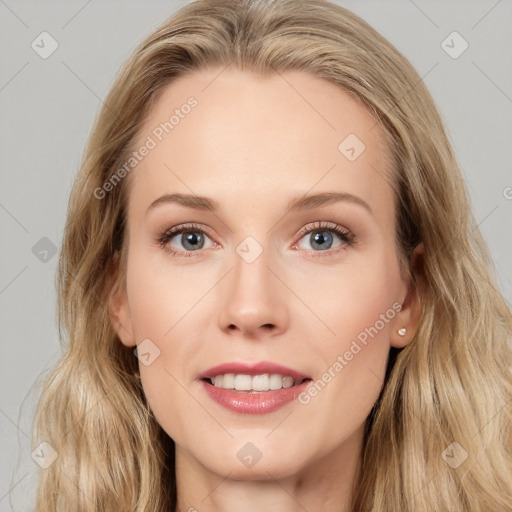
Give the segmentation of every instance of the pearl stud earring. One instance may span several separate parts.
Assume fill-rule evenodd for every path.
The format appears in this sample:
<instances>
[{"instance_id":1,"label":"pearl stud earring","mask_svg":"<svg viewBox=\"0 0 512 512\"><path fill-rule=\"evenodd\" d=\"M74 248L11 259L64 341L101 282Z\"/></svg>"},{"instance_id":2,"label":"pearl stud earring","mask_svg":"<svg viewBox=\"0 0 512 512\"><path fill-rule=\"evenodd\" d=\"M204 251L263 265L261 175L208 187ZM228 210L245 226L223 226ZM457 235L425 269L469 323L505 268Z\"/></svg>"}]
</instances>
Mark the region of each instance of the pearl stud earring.
<instances>
[{"instance_id":1,"label":"pearl stud earring","mask_svg":"<svg viewBox=\"0 0 512 512\"><path fill-rule=\"evenodd\" d=\"M407 328L402 328L397 331L400 336L404 336L405 335L407 330L405 329Z\"/></svg>"}]
</instances>

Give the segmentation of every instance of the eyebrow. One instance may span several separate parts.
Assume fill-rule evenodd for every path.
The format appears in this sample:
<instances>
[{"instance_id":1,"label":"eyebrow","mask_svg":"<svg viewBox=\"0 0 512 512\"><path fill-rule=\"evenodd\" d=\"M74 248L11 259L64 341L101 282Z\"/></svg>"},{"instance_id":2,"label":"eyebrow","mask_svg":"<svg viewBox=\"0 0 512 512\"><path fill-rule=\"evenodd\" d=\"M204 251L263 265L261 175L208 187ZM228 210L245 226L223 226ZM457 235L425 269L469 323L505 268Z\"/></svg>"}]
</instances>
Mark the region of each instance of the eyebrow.
<instances>
[{"instance_id":1,"label":"eyebrow","mask_svg":"<svg viewBox=\"0 0 512 512\"><path fill-rule=\"evenodd\" d=\"M343 192L327 192L311 195L307 195L293 199L288 203L288 212L294 212L321 207L344 201L359 205L366 209L373 216L373 212L368 203L361 198L352 194ZM165 194L155 200L148 206L148 212L159 205L172 203L198 210L208 210L214 212L218 210L219 206L218 202L210 198L188 194L175 193L173 194Z\"/></svg>"}]
</instances>

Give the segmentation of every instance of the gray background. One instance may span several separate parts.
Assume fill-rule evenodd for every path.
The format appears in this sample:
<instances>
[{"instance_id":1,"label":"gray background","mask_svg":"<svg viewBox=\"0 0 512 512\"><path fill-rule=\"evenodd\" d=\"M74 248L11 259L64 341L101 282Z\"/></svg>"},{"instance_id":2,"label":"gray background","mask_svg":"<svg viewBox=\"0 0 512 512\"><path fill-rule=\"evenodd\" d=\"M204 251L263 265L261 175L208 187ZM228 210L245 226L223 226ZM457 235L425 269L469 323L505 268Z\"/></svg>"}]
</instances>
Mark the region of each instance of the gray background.
<instances>
[{"instance_id":1,"label":"gray background","mask_svg":"<svg viewBox=\"0 0 512 512\"><path fill-rule=\"evenodd\" d=\"M0 71L0 159L1 163L0 220L2 236L0 296L2 354L0 372L1 385L0 410L0 510L31 510L36 480L36 466L31 457L30 431L34 408L39 391L34 382L43 377L61 353L56 324L54 278L58 256L51 252L60 246L69 194L92 122L121 64L143 38L185 1L51 1L47 2L0 0L0 30L2 65ZM370 23L411 60L436 100L470 189L475 214L492 254L499 283L510 305L512 296L512 168L512 4L507 0L453 1L399 0L393 1L339 1ZM440 45L453 30L459 32L470 47L456 59L449 56ZM30 45L44 30L58 42L58 49L46 59L41 58Z\"/></svg>"}]
</instances>

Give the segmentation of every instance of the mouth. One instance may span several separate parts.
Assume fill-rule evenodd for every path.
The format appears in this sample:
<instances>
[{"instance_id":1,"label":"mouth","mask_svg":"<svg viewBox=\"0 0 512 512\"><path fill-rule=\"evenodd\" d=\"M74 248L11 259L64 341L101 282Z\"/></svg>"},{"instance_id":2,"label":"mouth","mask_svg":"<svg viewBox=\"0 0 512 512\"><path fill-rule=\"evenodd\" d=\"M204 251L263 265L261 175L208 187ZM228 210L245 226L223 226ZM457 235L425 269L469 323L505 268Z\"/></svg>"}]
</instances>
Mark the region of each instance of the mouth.
<instances>
[{"instance_id":1,"label":"mouth","mask_svg":"<svg viewBox=\"0 0 512 512\"><path fill-rule=\"evenodd\" d=\"M255 375L243 374L226 373L207 378L200 379L213 387L247 393L259 393L271 391L276 391L298 386L313 379L306 377L296 379L289 375L285 375L276 373L268 374L269 373Z\"/></svg>"},{"instance_id":2,"label":"mouth","mask_svg":"<svg viewBox=\"0 0 512 512\"><path fill-rule=\"evenodd\" d=\"M226 409L236 413L262 414L272 412L295 400L306 388L313 379L295 370L271 362L262 362L257 364L235 363L227 363L211 368L198 376L208 397Z\"/></svg>"}]
</instances>

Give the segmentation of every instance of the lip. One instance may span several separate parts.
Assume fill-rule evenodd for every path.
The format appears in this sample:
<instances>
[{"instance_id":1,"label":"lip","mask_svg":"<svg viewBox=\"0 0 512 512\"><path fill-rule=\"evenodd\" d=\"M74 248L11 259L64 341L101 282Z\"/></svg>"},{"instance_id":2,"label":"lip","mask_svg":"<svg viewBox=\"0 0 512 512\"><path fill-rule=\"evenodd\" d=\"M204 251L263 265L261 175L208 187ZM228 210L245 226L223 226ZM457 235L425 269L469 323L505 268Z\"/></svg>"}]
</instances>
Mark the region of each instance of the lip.
<instances>
[{"instance_id":1,"label":"lip","mask_svg":"<svg viewBox=\"0 0 512 512\"><path fill-rule=\"evenodd\" d=\"M225 408L233 412L245 414L263 414L270 413L280 408L296 399L306 388L312 381L308 380L296 386L271 391L261 392L238 391L215 387L203 379L201 383L207 395L214 401Z\"/></svg>"},{"instance_id":2,"label":"lip","mask_svg":"<svg viewBox=\"0 0 512 512\"><path fill-rule=\"evenodd\" d=\"M273 412L296 399L312 381L311 377L290 368L271 362L261 362L253 364L233 362L223 364L210 368L199 375L202 387L210 399L232 412L246 414L265 414ZM215 387L206 380L219 375L228 373L251 375L271 374L275 373L291 377L295 380L308 379L295 386L262 392L246 391L239 391Z\"/></svg>"},{"instance_id":3,"label":"lip","mask_svg":"<svg viewBox=\"0 0 512 512\"><path fill-rule=\"evenodd\" d=\"M280 374L284 376L289 376L297 380L312 378L295 370L273 362L262 361L254 364L235 362L224 363L208 369L198 376L199 379L204 379L211 378L216 376L230 373L237 374L251 375L252 376L266 374Z\"/></svg>"}]
</instances>

